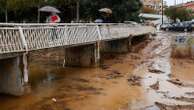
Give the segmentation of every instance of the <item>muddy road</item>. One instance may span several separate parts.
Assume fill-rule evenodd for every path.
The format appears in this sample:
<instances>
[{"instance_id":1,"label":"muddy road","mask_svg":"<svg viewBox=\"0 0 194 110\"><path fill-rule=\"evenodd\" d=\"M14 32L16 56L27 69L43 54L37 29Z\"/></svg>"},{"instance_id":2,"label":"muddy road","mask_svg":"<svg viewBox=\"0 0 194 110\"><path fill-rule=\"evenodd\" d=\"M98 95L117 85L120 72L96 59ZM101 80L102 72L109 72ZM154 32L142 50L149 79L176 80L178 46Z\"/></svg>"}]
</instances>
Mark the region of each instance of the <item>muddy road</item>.
<instances>
[{"instance_id":1,"label":"muddy road","mask_svg":"<svg viewBox=\"0 0 194 110\"><path fill-rule=\"evenodd\" d=\"M0 110L194 110L194 75L193 71L194 65L194 61L187 59L175 59L171 58L171 37L175 34L162 32L146 41L135 46L132 52L127 54L113 55L104 55L102 65L98 68L62 68L60 60L60 56L56 58L57 54L53 56L48 55L43 59L33 60L30 65L31 71L30 81L32 89L30 93L21 97L16 97L4 95L0 95Z\"/></svg>"}]
</instances>

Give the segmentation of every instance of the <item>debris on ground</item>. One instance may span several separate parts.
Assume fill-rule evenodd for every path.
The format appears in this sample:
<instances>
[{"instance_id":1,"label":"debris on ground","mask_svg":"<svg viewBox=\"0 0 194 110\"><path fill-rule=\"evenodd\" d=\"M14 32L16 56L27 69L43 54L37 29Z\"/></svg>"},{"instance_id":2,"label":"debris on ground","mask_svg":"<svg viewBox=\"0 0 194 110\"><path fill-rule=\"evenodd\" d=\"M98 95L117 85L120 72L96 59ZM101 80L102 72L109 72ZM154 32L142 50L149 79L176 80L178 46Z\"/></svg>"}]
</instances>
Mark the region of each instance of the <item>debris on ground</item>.
<instances>
[{"instance_id":1,"label":"debris on ground","mask_svg":"<svg viewBox=\"0 0 194 110\"><path fill-rule=\"evenodd\" d=\"M86 79L80 78L74 78L73 80L80 82L87 83L91 82L90 81Z\"/></svg>"},{"instance_id":2,"label":"debris on ground","mask_svg":"<svg viewBox=\"0 0 194 110\"><path fill-rule=\"evenodd\" d=\"M161 73L165 73L163 71L156 69L148 69L149 72L154 73L160 74Z\"/></svg>"},{"instance_id":3,"label":"debris on ground","mask_svg":"<svg viewBox=\"0 0 194 110\"><path fill-rule=\"evenodd\" d=\"M129 77L128 80L129 85L136 86L141 86L141 81L142 77L133 75Z\"/></svg>"},{"instance_id":4,"label":"debris on ground","mask_svg":"<svg viewBox=\"0 0 194 110\"><path fill-rule=\"evenodd\" d=\"M194 106L194 105L169 105L158 102L154 102L156 103L154 104L160 108L160 110L193 110Z\"/></svg>"},{"instance_id":5,"label":"debris on ground","mask_svg":"<svg viewBox=\"0 0 194 110\"><path fill-rule=\"evenodd\" d=\"M169 79L171 80L166 80L169 82L176 85L180 86L184 86L184 84L178 79Z\"/></svg>"},{"instance_id":6,"label":"debris on ground","mask_svg":"<svg viewBox=\"0 0 194 110\"><path fill-rule=\"evenodd\" d=\"M78 84L71 88L72 89L77 90L81 92L84 92L88 94L96 94L97 95L102 93L100 92L104 89L102 88L98 88L91 85L85 84Z\"/></svg>"},{"instance_id":7,"label":"debris on ground","mask_svg":"<svg viewBox=\"0 0 194 110\"><path fill-rule=\"evenodd\" d=\"M142 58L137 54L131 54L131 59L133 59L138 60Z\"/></svg>"},{"instance_id":8,"label":"debris on ground","mask_svg":"<svg viewBox=\"0 0 194 110\"><path fill-rule=\"evenodd\" d=\"M189 95L194 96L194 92L186 92L185 94Z\"/></svg>"},{"instance_id":9,"label":"debris on ground","mask_svg":"<svg viewBox=\"0 0 194 110\"><path fill-rule=\"evenodd\" d=\"M56 98L52 98L53 103L54 102L57 102Z\"/></svg>"},{"instance_id":10,"label":"debris on ground","mask_svg":"<svg viewBox=\"0 0 194 110\"><path fill-rule=\"evenodd\" d=\"M156 82L156 83L150 86L150 88L154 89L155 90L159 90L159 81Z\"/></svg>"},{"instance_id":11,"label":"debris on ground","mask_svg":"<svg viewBox=\"0 0 194 110\"><path fill-rule=\"evenodd\" d=\"M172 97L172 99L183 101L188 102L194 103L194 98L191 98L182 96L180 97Z\"/></svg>"},{"instance_id":12,"label":"debris on ground","mask_svg":"<svg viewBox=\"0 0 194 110\"><path fill-rule=\"evenodd\" d=\"M169 74L168 77L173 78L176 76L173 74Z\"/></svg>"},{"instance_id":13,"label":"debris on ground","mask_svg":"<svg viewBox=\"0 0 194 110\"><path fill-rule=\"evenodd\" d=\"M105 70L110 68L110 66L104 64L100 66L101 68L101 69Z\"/></svg>"},{"instance_id":14,"label":"debris on ground","mask_svg":"<svg viewBox=\"0 0 194 110\"><path fill-rule=\"evenodd\" d=\"M106 77L105 75L106 79L114 79L118 78L123 77L122 73L119 72L115 70L114 70L112 71L111 72L111 73L106 75Z\"/></svg>"}]
</instances>

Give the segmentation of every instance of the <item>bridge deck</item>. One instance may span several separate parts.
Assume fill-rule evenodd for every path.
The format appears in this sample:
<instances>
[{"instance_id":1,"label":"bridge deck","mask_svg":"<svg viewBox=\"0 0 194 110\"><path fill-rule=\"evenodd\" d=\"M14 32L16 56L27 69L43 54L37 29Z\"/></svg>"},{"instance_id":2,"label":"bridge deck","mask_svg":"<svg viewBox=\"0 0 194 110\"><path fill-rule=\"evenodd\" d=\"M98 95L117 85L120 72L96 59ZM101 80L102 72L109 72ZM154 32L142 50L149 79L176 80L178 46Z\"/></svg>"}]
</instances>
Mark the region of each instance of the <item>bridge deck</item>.
<instances>
[{"instance_id":1,"label":"bridge deck","mask_svg":"<svg viewBox=\"0 0 194 110\"><path fill-rule=\"evenodd\" d=\"M4 56L9 56L28 51L57 47L65 46L86 45L84 44L94 43L98 41L102 41L118 39L126 38L130 36L135 36L144 34L153 33L154 31L153 27L136 25L122 24L72 24L50 25L4 25L0 24L0 59L6 57Z\"/></svg>"}]
</instances>

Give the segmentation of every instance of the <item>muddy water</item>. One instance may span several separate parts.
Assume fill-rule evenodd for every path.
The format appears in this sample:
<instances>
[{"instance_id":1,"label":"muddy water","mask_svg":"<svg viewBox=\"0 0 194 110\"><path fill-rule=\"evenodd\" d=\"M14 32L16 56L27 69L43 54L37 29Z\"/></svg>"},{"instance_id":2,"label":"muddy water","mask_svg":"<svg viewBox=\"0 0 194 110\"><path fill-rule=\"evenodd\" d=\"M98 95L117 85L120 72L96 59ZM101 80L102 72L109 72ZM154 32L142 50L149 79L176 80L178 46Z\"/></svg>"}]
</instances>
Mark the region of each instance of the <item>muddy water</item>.
<instances>
[{"instance_id":1,"label":"muddy water","mask_svg":"<svg viewBox=\"0 0 194 110\"><path fill-rule=\"evenodd\" d=\"M62 68L60 57L55 58L46 56L48 58L43 58L38 55L39 59L37 60L33 60L30 65L30 82L32 89L30 93L20 97L16 97L4 95L0 95L0 110L193 110L194 96L194 76L193 72L194 62L191 60L184 60L171 59L171 41L172 33L165 33L161 32L146 45L146 43L141 43L135 46L135 50L140 50L131 53L119 55L107 55L103 57L104 59L100 68ZM139 49L143 48L143 50Z\"/></svg>"},{"instance_id":2,"label":"muddy water","mask_svg":"<svg viewBox=\"0 0 194 110\"><path fill-rule=\"evenodd\" d=\"M21 97L17 97L2 95L0 97L0 110L78 110L76 109L83 110L98 110L109 109L116 110L121 107L125 104L127 104L129 99L135 99L140 93L140 89L136 87L130 87L137 92L131 92L128 84L126 79L127 79L129 72L131 72L135 66L139 61L140 57L136 54L123 54L121 55L107 55L104 61L102 66L98 68L62 68L62 65L55 62L53 64L53 58L48 58L40 59L31 62L30 67L30 82L32 89L31 93L25 95Z\"/></svg>"}]
</instances>

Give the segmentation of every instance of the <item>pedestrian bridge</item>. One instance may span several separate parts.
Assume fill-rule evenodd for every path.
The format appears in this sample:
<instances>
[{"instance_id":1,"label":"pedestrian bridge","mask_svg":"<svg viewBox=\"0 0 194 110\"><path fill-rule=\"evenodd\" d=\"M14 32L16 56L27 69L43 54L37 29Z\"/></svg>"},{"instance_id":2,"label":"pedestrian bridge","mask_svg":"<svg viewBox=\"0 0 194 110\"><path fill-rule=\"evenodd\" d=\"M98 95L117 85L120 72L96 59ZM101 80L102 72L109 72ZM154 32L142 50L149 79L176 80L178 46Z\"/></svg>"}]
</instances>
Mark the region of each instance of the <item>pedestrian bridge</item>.
<instances>
[{"instance_id":1,"label":"pedestrian bridge","mask_svg":"<svg viewBox=\"0 0 194 110\"><path fill-rule=\"evenodd\" d=\"M64 61L65 66L95 66L99 64L101 51L106 52L122 53L130 51L133 37L134 38L137 36L143 36L148 36L155 32L153 28L148 26L127 24L118 23L106 24L93 24L95 23L77 24L8 24L0 23L0 92L15 95L20 95L24 94L25 88L24 86L28 83L28 58L27 58L29 54L39 50L55 48L63 47L65 52Z\"/></svg>"},{"instance_id":2,"label":"pedestrian bridge","mask_svg":"<svg viewBox=\"0 0 194 110\"><path fill-rule=\"evenodd\" d=\"M81 45L90 44L99 41L104 41L125 38L131 36L142 35L147 33L151 33L152 29L152 28L144 26L137 25L123 24L0 24L0 54L12 53L25 52L42 49L57 47L66 46Z\"/></svg>"}]
</instances>

